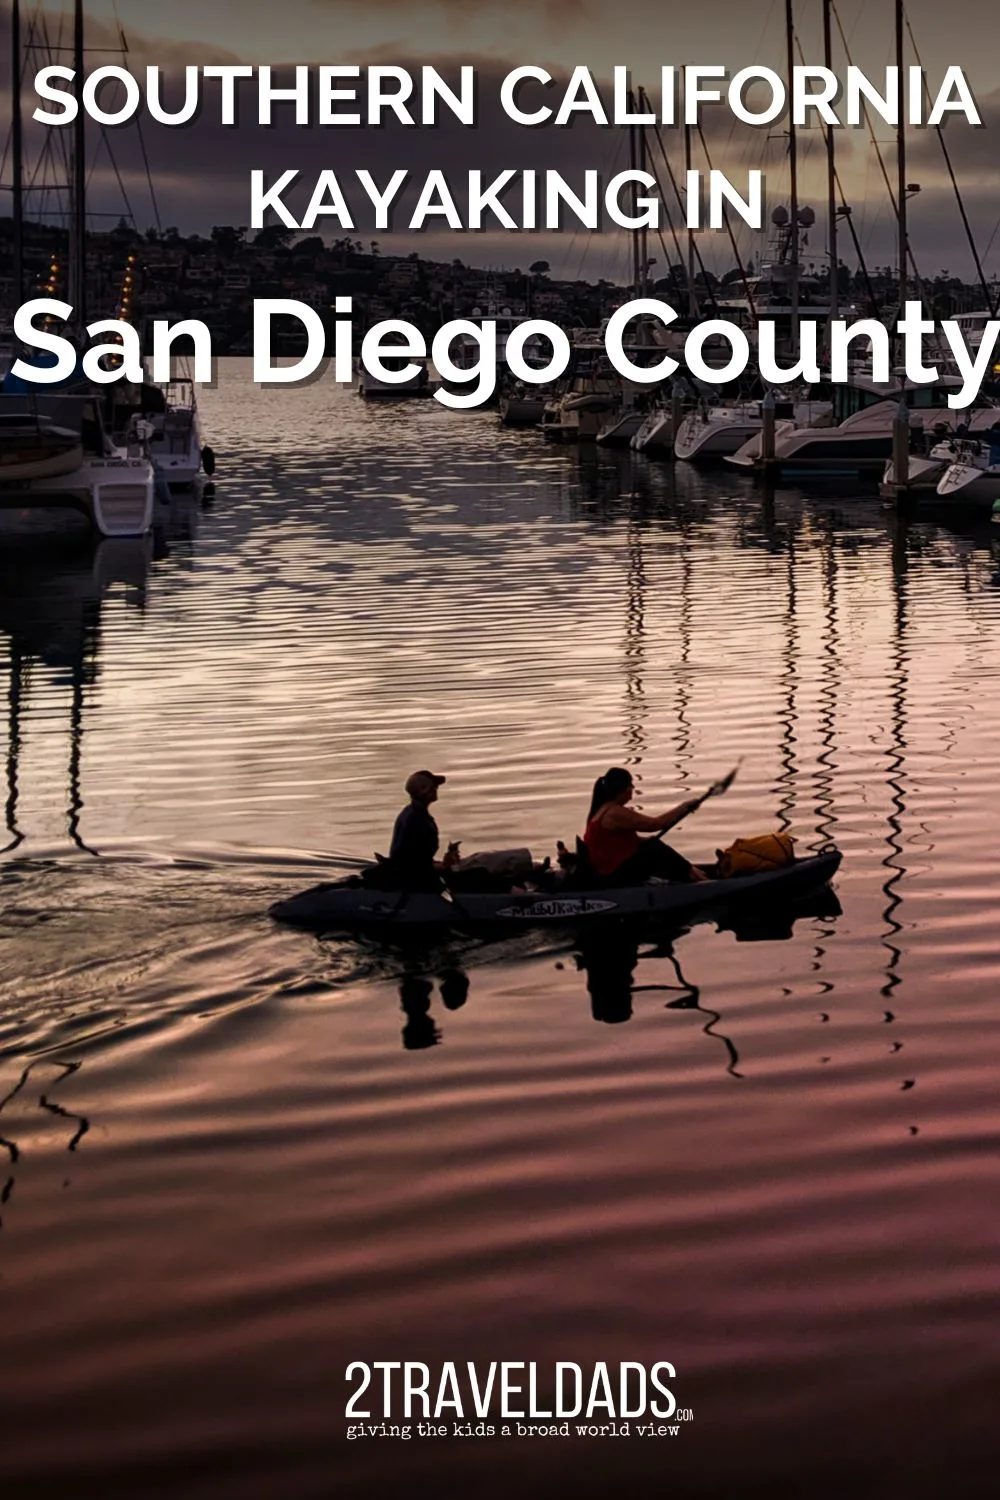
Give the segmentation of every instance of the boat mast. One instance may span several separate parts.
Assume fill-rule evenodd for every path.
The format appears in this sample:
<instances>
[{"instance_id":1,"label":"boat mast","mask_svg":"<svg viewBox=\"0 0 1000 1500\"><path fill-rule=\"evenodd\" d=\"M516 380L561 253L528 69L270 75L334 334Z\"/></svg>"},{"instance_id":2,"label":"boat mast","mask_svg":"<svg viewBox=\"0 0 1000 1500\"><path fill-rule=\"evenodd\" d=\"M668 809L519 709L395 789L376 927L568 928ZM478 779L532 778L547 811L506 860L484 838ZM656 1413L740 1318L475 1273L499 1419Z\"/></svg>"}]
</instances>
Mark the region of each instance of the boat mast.
<instances>
[{"instance_id":1,"label":"boat mast","mask_svg":"<svg viewBox=\"0 0 1000 1500\"><path fill-rule=\"evenodd\" d=\"M632 279L633 295L637 298L641 296L640 259L640 231L634 227L631 232L632 256ZM633 173L638 170L637 128L634 123L629 123L629 168ZM638 185L633 177L632 181L631 206L633 219L637 214ZM630 90L628 97L629 111L630 116L635 113L634 97Z\"/></svg>"},{"instance_id":2,"label":"boat mast","mask_svg":"<svg viewBox=\"0 0 1000 1500\"><path fill-rule=\"evenodd\" d=\"M12 109L11 137L12 149L12 170L13 275L14 306L16 310L24 300L23 167L23 134L21 88L22 68L20 12L20 0L12 0L11 17L11 75Z\"/></svg>"},{"instance_id":3,"label":"boat mast","mask_svg":"<svg viewBox=\"0 0 1000 1500\"><path fill-rule=\"evenodd\" d=\"M649 285L648 227L644 224L638 231L638 251L640 263L640 281L639 296L645 297L648 293ZM638 157L639 169L644 172L648 172L647 143L645 131L637 127L639 131L638 140ZM636 199L638 199L638 183L636 189Z\"/></svg>"},{"instance_id":4,"label":"boat mast","mask_svg":"<svg viewBox=\"0 0 1000 1500\"><path fill-rule=\"evenodd\" d=\"M839 315L839 267L837 243L837 182L835 148L835 129L832 123L828 123L826 129L828 208L828 233L830 318L831 324ZM823 18L824 62L827 69L832 73L832 31L831 24L832 0L823 0Z\"/></svg>"},{"instance_id":5,"label":"boat mast","mask_svg":"<svg viewBox=\"0 0 1000 1500\"><path fill-rule=\"evenodd\" d=\"M898 231L899 301L899 310L902 315L907 297L907 262L908 248L906 198L906 158L905 121L903 104L904 54L904 9L903 0L895 0L895 37L898 98L897 149L897 209Z\"/></svg>"},{"instance_id":6,"label":"boat mast","mask_svg":"<svg viewBox=\"0 0 1000 1500\"><path fill-rule=\"evenodd\" d=\"M696 291L695 270L695 245L693 229L689 228L687 232L687 276L689 303L689 316L697 317L699 309ZM685 182L689 182L693 156L692 149L692 135L690 123L687 121L685 108L684 140L685 144Z\"/></svg>"},{"instance_id":7,"label":"boat mast","mask_svg":"<svg viewBox=\"0 0 1000 1500\"><path fill-rule=\"evenodd\" d=\"M77 326L82 330L86 323L86 152L85 113L83 104L84 20L82 0L75 0L73 44L74 91L77 109L73 130L69 255L69 300L74 309L74 316Z\"/></svg>"},{"instance_id":8,"label":"boat mast","mask_svg":"<svg viewBox=\"0 0 1000 1500\"><path fill-rule=\"evenodd\" d=\"M797 343L799 328L799 235L798 212L797 138L793 112L789 116L790 223L791 283L791 334L793 346ZM789 100L793 97L793 89L795 54L795 42L793 0L785 0L787 64L787 84Z\"/></svg>"}]
</instances>

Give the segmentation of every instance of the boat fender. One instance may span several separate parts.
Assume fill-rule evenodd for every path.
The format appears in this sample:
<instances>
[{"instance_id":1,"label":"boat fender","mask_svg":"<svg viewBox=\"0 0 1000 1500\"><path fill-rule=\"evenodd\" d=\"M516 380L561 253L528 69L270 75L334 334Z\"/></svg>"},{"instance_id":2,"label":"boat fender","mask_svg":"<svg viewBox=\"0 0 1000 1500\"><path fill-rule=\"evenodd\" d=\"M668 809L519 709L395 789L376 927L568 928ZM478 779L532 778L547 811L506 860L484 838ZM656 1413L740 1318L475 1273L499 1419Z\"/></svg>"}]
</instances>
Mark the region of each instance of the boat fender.
<instances>
[{"instance_id":1,"label":"boat fender","mask_svg":"<svg viewBox=\"0 0 1000 1500\"><path fill-rule=\"evenodd\" d=\"M209 445L204 445L201 451L201 459L204 472L210 477L214 474L215 470L216 462L214 451Z\"/></svg>"}]
</instances>

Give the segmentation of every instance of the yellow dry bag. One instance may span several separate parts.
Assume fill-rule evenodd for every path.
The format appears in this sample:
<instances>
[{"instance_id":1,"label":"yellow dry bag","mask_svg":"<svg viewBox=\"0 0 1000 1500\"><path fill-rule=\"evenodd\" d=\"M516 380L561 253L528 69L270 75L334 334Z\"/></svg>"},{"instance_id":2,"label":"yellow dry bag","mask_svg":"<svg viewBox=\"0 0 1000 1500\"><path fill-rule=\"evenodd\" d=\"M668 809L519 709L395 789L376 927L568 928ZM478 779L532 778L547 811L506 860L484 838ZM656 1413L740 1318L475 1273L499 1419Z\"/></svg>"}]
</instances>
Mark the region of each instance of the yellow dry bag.
<instances>
[{"instance_id":1,"label":"yellow dry bag","mask_svg":"<svg viewBox=\"0 0 1000 1500\"><path fill-rule=\"evenodd\" d=\"M727 849L717 851L719 875L723 878L751 875L779 869L793 862L795 858L793 837L786 833L774 833L758 836L738 839Z\"/></svg>"}]
</instances>

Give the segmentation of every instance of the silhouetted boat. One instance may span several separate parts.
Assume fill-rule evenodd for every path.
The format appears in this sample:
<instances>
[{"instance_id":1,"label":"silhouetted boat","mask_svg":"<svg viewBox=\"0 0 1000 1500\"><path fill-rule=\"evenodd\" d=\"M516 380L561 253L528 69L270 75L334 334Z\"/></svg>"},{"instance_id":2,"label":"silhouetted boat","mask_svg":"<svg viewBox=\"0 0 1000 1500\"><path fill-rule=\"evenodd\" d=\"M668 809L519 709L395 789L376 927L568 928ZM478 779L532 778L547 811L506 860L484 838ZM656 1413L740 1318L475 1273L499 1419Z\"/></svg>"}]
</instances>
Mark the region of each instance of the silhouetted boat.
<instances>
[{"instance_id":1,"label":"silhouetted boat","mask_svg":"<svg viewBox=\"0 0 1000 1500\"><path fill-rule=\"evenodd\" d=\"M841 852L833 848L819 855L799 860L778 870L748 876L686 884L651 883L638 887L472 894L385 891L367 888L358 877L318 886L271 906L270 915L279 922L320 930L401 929L432 927L505 928L560 924L590 924L623 919L677 919L684 923L713 917L736 906L782 904L815 894L831 881L841 863Z\"/></svg>"}]
</instances>

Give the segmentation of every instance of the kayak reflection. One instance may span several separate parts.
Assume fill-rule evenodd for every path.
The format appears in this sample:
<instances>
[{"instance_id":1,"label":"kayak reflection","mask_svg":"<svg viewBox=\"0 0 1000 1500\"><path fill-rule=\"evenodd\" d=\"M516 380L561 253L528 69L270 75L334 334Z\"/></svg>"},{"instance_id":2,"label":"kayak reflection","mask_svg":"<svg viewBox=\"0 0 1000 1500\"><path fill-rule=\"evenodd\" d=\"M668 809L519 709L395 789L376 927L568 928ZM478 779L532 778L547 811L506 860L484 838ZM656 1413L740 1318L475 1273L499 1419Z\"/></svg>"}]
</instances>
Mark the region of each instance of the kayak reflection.
<instances>
[{"instance_id":1,"label":"kayak reflection","mask_svg":"<svg viewBox=\"0 0 1000 1500\"><path fill-rule=\"evenodd\" d=\"M727 1058L726 1071L737 1078L739 1057L734 1041L718 1029L723 1016L701 1002L701 987L685 976L675 947L683 932L643 936L632 925L606 929L577 945L572 955L577 971L584 975L593 1021L613 1026L633 1019L635 995L666 994L665 1010L698 1010L705 1018L703 1033L722 1044ZM436 985L442 1009L453 1012L465 1006L472 983L465 969L447 961L439 949L425 967L414 952L399 982L400 1003L405 1019L402 1029L403 1048L408 1051L425 1050L443 1041L442 1029L432 1012ZM791 940L798 920L834 920L843 910L835 894L828 889L815 899L783 912L748 914L738 921L719 925L718 931L731 931L738 942L770 942ZM644 964L651 968L656 963L669 965L671 980L662 982L636 983L636 971ZM826 933L821 933L815 952L818 962L822 958ZM466 948L464 961L469 962L475 955Z\"/></svg>"},{"instance_id":2,"label":"kayak reflection","mask_svg":"<svg viewBox=\"0 0 1000 1500\"><path fill-rule=\"evenodd\" d=\"M673 942L668 940L642 951L637 941L624 938L618 943L606 944L589 952L585 951L577 955L577 965L586 973L593 1020L607 1024L617 1024L632 1018L634 996L640 993L676 993L677 998L666 1001L665 1008L676 1010L697 1010L708 1017L702 1031L722 1042L728 1058L726 1071L735 1077L743 1077L738 1071L739 1056L735 1044L729 1037L714 1029L721 1020L721 1014L701 1004L699 987L684 976ZM632 979L639 964L643 959L668 961L676 980L675 984L663 983L635 984Z\"/></svg>"},{"instance_id":3,"label":"kayak reflection","mask_svg":"<svg viewBox=\"0 0 1000 1500\"><path fill-rule=\"evenodd\" d=\"M399 990L401 1006L406 1018L402 1031L404 1050L423 1050L441 1042L441 1033L430 1012L434 991L434 980L425 975L412 973L404 976L400 983ZM448 1011L458 1010L466 1003L470 985L469 977L462 969L450 968L441 972L438 981L441 1002Z\"/></svg>"}]
</instances>

